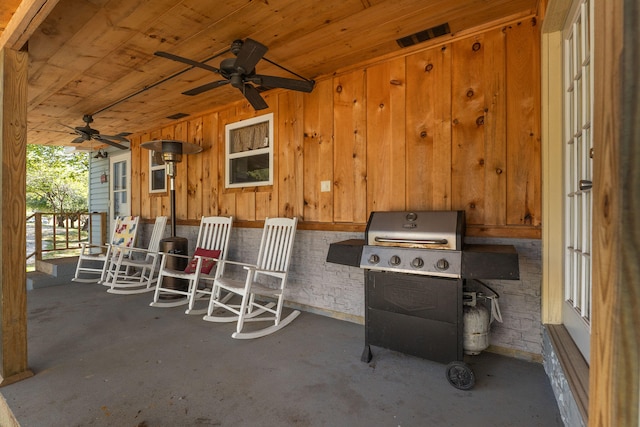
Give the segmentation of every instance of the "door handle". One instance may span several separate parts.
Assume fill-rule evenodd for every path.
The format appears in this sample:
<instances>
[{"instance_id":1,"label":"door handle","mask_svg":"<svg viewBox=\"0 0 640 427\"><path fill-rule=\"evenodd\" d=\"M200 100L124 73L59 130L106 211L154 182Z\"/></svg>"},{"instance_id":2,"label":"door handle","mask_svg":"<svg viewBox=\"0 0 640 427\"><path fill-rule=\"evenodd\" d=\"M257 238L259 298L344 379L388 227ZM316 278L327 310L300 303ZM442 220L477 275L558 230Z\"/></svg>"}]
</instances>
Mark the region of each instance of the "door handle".
<instances>
[{"instance_id":1,"label":"door handle","mask_svg":"<svg viewBox=\"0 0 640 427\"><path fill-rule=\"evenodd\" d=\"M579 183L579 187L580 191L589 191L592 189L592 185L593 185L591 180L580 180Z\"/></svg>"}]
</instances>

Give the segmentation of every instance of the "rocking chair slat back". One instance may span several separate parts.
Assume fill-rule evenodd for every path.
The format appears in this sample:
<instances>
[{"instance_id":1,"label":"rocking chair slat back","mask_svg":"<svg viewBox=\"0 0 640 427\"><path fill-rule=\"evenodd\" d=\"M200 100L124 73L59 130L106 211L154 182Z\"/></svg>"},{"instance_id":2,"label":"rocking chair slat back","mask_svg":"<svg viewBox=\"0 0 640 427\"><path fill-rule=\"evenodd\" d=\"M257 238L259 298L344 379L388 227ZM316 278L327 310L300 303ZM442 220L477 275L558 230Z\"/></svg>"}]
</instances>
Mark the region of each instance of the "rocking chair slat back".
<instances>
[{"instance_id":1,"label":"rocking chair slat back","mask_svg":"<svg viewBox=\"0 0 640 427\"><path fill-rule=\"evenodd\" d=\"M263 234L259 252L257 266L261 269L275 271L287 271L291 255L293 241L290 237L292 233L295 233L295 226L291 228L291 220L284 218L272 218L268 220L265 232Z\"/></svg>"}]
</instances>

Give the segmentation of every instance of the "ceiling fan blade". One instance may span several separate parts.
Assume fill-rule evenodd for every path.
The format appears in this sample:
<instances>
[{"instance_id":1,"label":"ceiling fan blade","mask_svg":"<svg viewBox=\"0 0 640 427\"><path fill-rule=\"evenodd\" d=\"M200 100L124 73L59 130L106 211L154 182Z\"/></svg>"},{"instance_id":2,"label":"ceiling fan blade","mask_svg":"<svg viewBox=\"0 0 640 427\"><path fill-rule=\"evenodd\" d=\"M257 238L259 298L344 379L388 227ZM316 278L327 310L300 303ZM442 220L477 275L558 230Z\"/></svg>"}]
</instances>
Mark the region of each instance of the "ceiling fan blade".
<instances>
[{"instance_id":1,"label":"ceiling fan blade","mask_svg":"<svg viewBox=\"0 0 640 427\"><path fill-rule=\"evenodd\" d=\"M190 59L181 57L167 52L158 51L153 53L154 55L172 60L186 64L195 67L200 68L216 73L221 74L219 69L200 62L195 61Z\"/></svg>"},{"instance_id":2,"label":"ceiling fan blade","mask_svg":"<svg viewBox=\"0 0 640 427\"><path fill-rule=\"evenodd\" d=\"M82 137L82 136L87 135L86 133L81 131L76 128L60 123L60 125L72 130L72 131L74 131L69 133L76 134ZM61 130L60 132L62 132Z\"/></svg>"},{"instance_id":3,"label":"ceiling fan blade","mask_svg":"<svg viewBox=\"0 0 640 427\"><path fill-rule=\"evenodd\" d=\"M131 142L124 136L131 134L124 132L125 135L119 134L111 136L112 135L100 135L94 136L94 139L98 139L95 137L99 137L102 140L110 140L113 142L117 141L124 142Z\"/></svg>"},{"instance_id":4,"label":"ceiling fan blade","mask_svg":"<svg viewBox=\"0 0 640 427\"><path fill-rule=\"evenodd\" d=\"M255 87L249 84L245 84L243 88L239 88L243 93L245 97L253 107L256 110L260 110L268 108L268 105Z\"/></svg>"},{"instance_id":5,"label":"ceiling fan blade","mask_svg":"<svg viewBox=\"0 0 640 427\"><path fill-rule=\"evenodd\" d=\"M92 138L95 140L112 146L123 150L127 150L130 148L128 147L120 144L116 142L112 141L106 136L98 135L96 135Z\"/></svg>"},{"instance_id":6,"label":"ceiling fan blade","mask_svg":"<svg viewBox=\"0 0 640 427\"><path fill-rule=\"evenodd\" d=\"M315 82L312 80L301 80L265 75L255 75L248 79L249 80L254 83L269 88L281 88L310 93L313 90Z\"/></svg>"},{"instance_id":7,"label":"ceiling fan blade","mask_svg":"<svg viewBox=\"0 0 640 427\"><path fill-rule=\"evenodd\" d=\"M207 91L211 90L229 83L229 80L218 80L220 81L215 81L195 88L181 93L184 95L194 96Z\"/></svg>"},{"instance_id":8,"label":"ceiling fan blade","mask_svg":"<svg viewBox=\"0 0 640 427\"><path fill-rule=\"evenodd\" d=\"M70 129L74 131L74 133L78 133L77 132L75 128L62 123L59 123L60 125Z\"/></svg>"},{"instance_id":9,"label":"ceiling fan blade","mask_svg":"<svg viewBox=\"0 0 640 427\"><path fill-rule=\"evenodd\" d=\"M81 143L85 141L86 139L84 137L80 136L76 138L71 141L71 143Z\"/></svg>"},{"instance_id":10,"label":"ceiling fan blade","mask_svg":"<svg viewBox=\"0 0 640 427\"><path fill-rule=\"evenodd\" d=\"M251 72L262 58L269 48L256 41L251 39L246 39L243 44L242 47L238 53L234 66L241 74L245 74Z\"/></svg>"},{"instance_id":11,"label":"ceiling fan blade","mask_svg":"<svg viewBox=\"0 0 640 427\"><path fill-rule=\"evenodd\" d=\"M39 132L51 132L69 134L74 135L78 133L76 132L71 132L62 130L48 129L35 129L32 131Z\"/></svg>"}]
</instances>

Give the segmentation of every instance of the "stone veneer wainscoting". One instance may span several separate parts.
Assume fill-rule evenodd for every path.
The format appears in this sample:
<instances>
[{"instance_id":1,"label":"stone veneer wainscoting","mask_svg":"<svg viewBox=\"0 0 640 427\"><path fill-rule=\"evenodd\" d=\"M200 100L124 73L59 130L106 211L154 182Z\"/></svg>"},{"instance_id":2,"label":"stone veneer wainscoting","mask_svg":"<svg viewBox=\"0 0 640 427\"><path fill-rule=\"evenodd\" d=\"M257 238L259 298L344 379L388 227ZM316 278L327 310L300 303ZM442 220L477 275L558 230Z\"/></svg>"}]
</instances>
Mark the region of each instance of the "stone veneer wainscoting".
<instances>
[{"instance_id":1,"label":"stone veneer wainscoting","mask_svg":"<svg viewBox=\"0 0 640 427\"><path fill-rule=\"evenodd\" d=\"M547 329L545 329L543 335L543 341L544 361L543 365L548 377L559 407L560 414L565 426L580 427L585 427L585 423L579 409L557 354L552 344Z\"/></svg>"},{"instance_id":2,"label":"stone veneer wainscoting","mask_svg":"<svg viewBox=\"0 0 640 427\"><path fill-rule=\"evenodd\" d=\"M298 230L295 239L287 289L287 305L364 325L364 271L359 268L325 262L330 243L351 239L363 239L363 233L320 231ZM504 323L494 322L491 329L490 350L524 359L542 362L543 348L543 327L541 323L541 241L531 239L467 238L465 242L477 244L509 244L515 246L519 254L520 280L490 280L484 281L500 295L499 302ZM256 260L262 228L232 228L228 259L252 263ZM197 226L177 226L177 235L189 239L189 253L193 253L198 230ZM140 241L143 247L153 224L145 224L141 230ZM228 271L235 273L240 271L230 266Z\"/></svg>"}]
</instances>

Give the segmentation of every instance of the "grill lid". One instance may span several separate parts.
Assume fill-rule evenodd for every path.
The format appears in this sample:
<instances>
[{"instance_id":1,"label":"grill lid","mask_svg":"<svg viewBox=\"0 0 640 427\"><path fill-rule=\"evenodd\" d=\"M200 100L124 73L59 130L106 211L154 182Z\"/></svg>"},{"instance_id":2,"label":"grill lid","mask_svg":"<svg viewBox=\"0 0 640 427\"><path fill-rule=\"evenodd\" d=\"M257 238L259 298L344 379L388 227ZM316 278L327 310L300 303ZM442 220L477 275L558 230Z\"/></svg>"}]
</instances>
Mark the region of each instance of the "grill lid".
<instances>
[{"instance_id":1,"label":"grill lid","mask_svg":"<svg viewBox=\"0 0 640 427\"><path fill-rule=\"evenodd\" d=\"M384 211L382 212L372 212L367 225L365 239L367 245L430 249L462 250L465 224L464 211Z\"/></svg>"}]
</instances>

